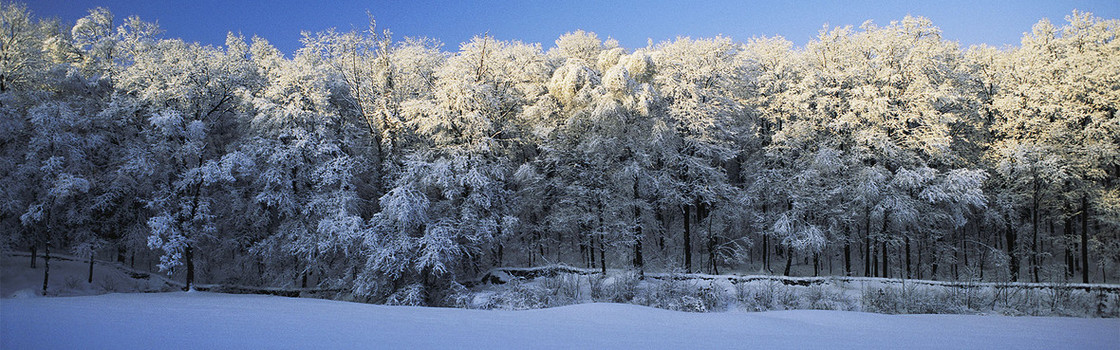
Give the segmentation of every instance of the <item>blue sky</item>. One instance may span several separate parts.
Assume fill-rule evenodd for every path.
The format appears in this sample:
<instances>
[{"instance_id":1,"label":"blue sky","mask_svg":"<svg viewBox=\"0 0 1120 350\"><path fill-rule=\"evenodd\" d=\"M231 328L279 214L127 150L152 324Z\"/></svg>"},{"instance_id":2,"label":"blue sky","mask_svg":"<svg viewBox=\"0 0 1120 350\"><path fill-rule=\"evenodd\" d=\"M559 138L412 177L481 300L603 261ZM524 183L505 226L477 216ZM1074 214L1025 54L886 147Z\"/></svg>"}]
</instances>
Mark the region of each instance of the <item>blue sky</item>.
<instances>
[{"instance_id":1,"label":"blue sky","mask_svg":"<svg viewBox=\"0 0 1120 350\"><path fill-rule=\"evenodd\" d=\"M390 28L395 37L422 36L440 39L450 51L475 35L487 32L499 39L541 43L547 50L559 35L579 29L596 32L601 38L614 37L626 48L645 47L648 38L658 42L679 36L708 37L723 34L741 42L755 36L782 35L800 47L814 37L824 24L857 26L869 19L884 24L910 14L928 17L941 28L946 39L958 41L965 46L982 43L998 46L1017 45L1022 34L1043 17L1060 24L1073 9L1092 12L1099 17L1120 18L1120 0L1043 1L977 0L929 1L620 1L571 0L473 1L298 1L276 0L272 1L70 0L34 0L27 4L37 17L56 17L69 24L86 14L87 9L99 6L108 7L120 20L132 14L149 21L158 21L166 36L220 46L229 31L264 37L288 55L300 47L300 31L320 31L333 27L345 30L367 27L366 10L374 14L380 28Z\"/></svg>"}]
</instances>

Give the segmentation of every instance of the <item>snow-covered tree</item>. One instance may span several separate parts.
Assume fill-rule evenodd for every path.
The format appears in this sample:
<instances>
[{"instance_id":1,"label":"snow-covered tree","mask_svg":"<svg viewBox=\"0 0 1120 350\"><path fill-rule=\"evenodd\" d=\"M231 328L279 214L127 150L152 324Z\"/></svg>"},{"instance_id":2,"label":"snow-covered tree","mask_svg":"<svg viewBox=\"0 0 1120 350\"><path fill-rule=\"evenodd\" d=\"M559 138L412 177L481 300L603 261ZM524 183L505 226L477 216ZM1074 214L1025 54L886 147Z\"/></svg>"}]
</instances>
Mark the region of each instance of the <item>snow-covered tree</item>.
<instances>
[{"instance_id":1,"label":"snow-covered tree","mask_svg":"<svg viewBox=\"0 0 1120 350\"><path fill-rule=\"evenodd\" d=\"M181 265L186 265L186 282L189 287L195 280L195 247L209 240L215 241L219 222L215 219L226 209L218 199L231 192L219 187L238 181L238 176L252 161L234 148L244 125L243 92L254 87L254 76L245 53L243 40L231 35L227 43L228 51L175 40L162 40L135 57L136 62L122 71L119 88L139 98L147 116L148 125L143 132L146 143L145 148L131 153L134 159L129 162L148 164L142 175L150 179L152 194L147 204L154 216L146 220L151 231L148 246L162 251L159 267L166 270Z\"/></svg>"}]
</instances>

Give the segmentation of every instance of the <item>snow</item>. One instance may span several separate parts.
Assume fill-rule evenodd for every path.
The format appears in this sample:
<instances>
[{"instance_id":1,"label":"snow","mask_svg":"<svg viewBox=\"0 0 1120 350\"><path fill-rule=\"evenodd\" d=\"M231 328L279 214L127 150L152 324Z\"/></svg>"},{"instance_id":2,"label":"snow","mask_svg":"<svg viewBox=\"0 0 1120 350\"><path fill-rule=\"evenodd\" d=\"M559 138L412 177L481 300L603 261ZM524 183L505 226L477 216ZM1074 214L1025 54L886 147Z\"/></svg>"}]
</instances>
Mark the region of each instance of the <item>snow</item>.
<instances>
[{"instance_id":1,"label":"snow","mask_svg":"<svg viewBox=\"0 0 1120 350\"><path fill-rule=\"evenodd\" d=\"M93 284L87 283L89 265L87 260L67 255L52 254L50 280L47 294L51 296L72 296L101 294L115 292L142 292L169 291L177 289L180 285L158 274L132 269L117 263L95 260ZM43 281L43 256L40 251L36 269L29 268L30 258L28 253L12 253L0 257L0 298L19 297L24 298L40 295ZM148 277L144 278L133 278L130 274Z\"/></svg>"},{"instance_id":2,"label":"snow","mask_svg":"<svg viewBox=\"0 0 1120 350\"><path fill-rule=\"evenodd\" d=\"M560 348L598 348L676 349L687 348L901 348L916 349L979 348L1115 349L1120 339L1120 319L1104 319L943 315L889 315L835 311L803 311L688 313L619 304L586 304L527 311L496 311L372 305L327 300L190 292L157 293L18 299L0 299L0 349L90 349L267 348L271 349L348 348L485 348L489 349Z\"/></svg>"}]
</instances>

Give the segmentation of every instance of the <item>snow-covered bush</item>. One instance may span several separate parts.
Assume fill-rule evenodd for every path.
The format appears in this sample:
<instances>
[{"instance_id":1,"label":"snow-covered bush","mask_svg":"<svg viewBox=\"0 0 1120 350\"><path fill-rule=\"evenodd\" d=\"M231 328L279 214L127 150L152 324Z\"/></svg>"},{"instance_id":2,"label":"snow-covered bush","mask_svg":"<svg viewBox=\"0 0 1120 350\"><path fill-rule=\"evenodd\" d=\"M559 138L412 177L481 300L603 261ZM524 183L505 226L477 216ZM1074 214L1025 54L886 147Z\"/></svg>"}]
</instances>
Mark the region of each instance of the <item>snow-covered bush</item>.
<instances>
[{"instance_id":1,"label":"snow-covered bush","mask_svg":"<svg viewBox=\"0 0 1120 350\"><path fill-rule=\"evenodd\" d=\"M419 284L412 284L400 289L399 289L388 297L385 302L386 304L391 305L420 306L425 306L426 304L425 300L426 292L423 285Z\"/></svg>"},{"instance_id":2,"label":"snow-covered bush","mask_svg":"<svg viewBox=\"0 0 1120 350\"><path fill-rule=\"evenodd\" d=\"M612 282L606 290L605 297L612 302L629 302L634 299L639 292L640 275L633 271L626 271L613 277Z\"/></svg>"},{"instance_id":3,"label":"snow-covered bush","mask_svg":"<svg viewBox=\"0 0 1120 350\"><path fill-rule=\"evenodd\" d=\"M558 300L568 300L572 303L578 300L582 299L581 276L573 274L559 274L552 277L542 277L537 279L543 289L552 291Z\"/></svg>"},{"instance_id":4,"label":"snow-covered bush","mask_svg":"<svg viewBox=\"0 0 1120 350\"><path fill-rule=\"evenodd\" d=\"M462 284L452 281L443 299L443 306L447 306L461 308L470 308L473 296L470 290Z\"/></svg>"},{"instance_id":5,"label":"snow-covered bush","mask_svg":"<svg viewBox=\"0 0 1120 350\"><path fill-rule=\"evenodd\" d=\"M549 307L561 306L570 304L572 300L558 295L555 291L544 288L537 284L529 283L525 283L515 280L500 291L492 295L479 307L485 309L494 309L517 310L537 309Z\"/></svg>"},{"instance_id":6,"label":"snow-covered bush","mask_svg":"<svg viewBox=\"0 0 1120 350\"><path fill-rule=\"evenodd\" d=\"M683 278L677 275L671 275L658 282L651 282L650 288L642 289L634 299L634 303L659 308L677 311L700 312L722 311L726 309L729 298L722 287L710 282L703 286L696 281Z\"/></svg>"},{"instance_id":7,"label":"snow-covered bush","mask_svg":"<svg viewBox=\"0 0 1120 350\"><path fill-rule=\"evenodd\" d=\"M783 310L792 309L796 309L800 303L798 295L789 287L777 280L772 279L768 279L757 283L743 282L733 283L735 290L735 296L741 309L752 311Z\"/></svg>"},{"instance_id":8,"label":"snow-covered bush","mask_svg":"<svg viewBox=\"0 0 1120 350\"><path fill-rule=\"evenodd\" d=\"M858 308L856 301L844 295L843 291L828 284L817 284L803 288L802 299L803 304L801 308L807 309L826 310L837 310L852 311Z\"/></svg>"}]
</instances>

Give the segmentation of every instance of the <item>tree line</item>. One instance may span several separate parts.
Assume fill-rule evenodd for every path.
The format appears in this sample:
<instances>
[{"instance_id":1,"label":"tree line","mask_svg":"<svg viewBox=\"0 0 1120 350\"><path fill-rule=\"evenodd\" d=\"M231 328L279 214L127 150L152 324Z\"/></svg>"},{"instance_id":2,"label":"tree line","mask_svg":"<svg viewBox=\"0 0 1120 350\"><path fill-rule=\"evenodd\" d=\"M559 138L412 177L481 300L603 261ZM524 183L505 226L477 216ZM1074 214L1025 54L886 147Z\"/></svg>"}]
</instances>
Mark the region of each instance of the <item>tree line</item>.
<instances>
[{"instance_id":1,"label":"tree line","mask_svg":"<svg viewBox=\"0 0 1120 350\"><path fill-rule=\"evenodd\" d=\"M221 48L164 37L156 24L133 17L120 21L100 7L72 25L34 17L22 4L5 3L0 18L0 247L49 254L60 251L91 259L100 255L135 264L135 258L192 282L341 288L376 302L404 290L420 291L431 300L491 267L563 264L593 268L718 273L834 274L926 279L1107 282L1120 260L1120 40L1120 22L1074 11L1060 27L1044 19L1033 26L1017 47L959 46L924 17L826 29L802 48L781 37L753 38L744 43L727 38L679 38L630 50L583 30L565 34L550 48L480 35L450 51L430 38L397 39L371 19L368 30L305 32L301 49L286 56L263 39L230 34Z\"/></svg>"}]
</instances>

